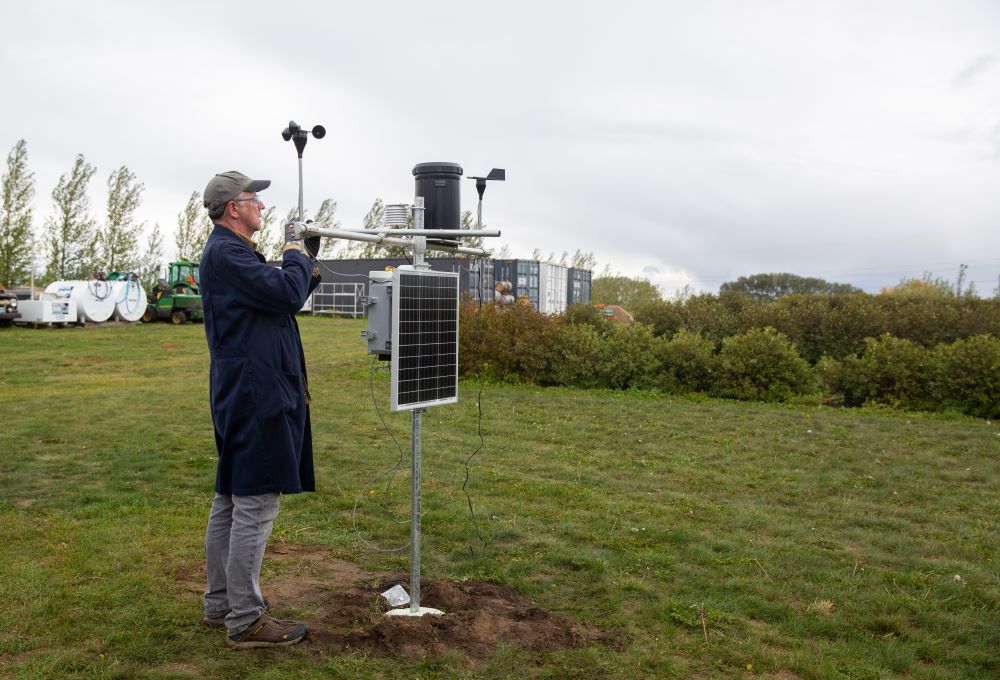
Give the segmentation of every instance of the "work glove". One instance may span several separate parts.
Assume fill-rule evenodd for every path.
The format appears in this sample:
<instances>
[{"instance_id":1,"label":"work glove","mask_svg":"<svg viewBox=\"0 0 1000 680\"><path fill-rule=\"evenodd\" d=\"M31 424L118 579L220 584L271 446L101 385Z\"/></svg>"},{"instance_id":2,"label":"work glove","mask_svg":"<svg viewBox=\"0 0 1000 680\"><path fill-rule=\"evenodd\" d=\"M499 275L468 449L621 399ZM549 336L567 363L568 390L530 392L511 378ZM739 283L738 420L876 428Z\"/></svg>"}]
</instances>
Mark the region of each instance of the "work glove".
<instances>
[{"instance_id":1,"label":"work glove","mask_svg":"<svg viewBox=\"0 0 1000 680\"><path fill-rule=\"evenodd\" d=\"M282 252L292 249L305 253L301 231L305 228L305 223L299 220L292 220L285 225L284 234L284 247Z\"/></svg>"},{"instance_id":2,"label":"work glove","mask_svg":"<svg viewBox=\"0 0 1000 680\"><path fill-rule=\"evenodd\" d=\"M321 243L320 241L321 237L319 236L313 236L311 237L304 238L304 244L308 255L312 258L316 258L319 252ZM309 225L313 224L313 220L307 220L306 224Z\"/></svg>"}]
</instances>

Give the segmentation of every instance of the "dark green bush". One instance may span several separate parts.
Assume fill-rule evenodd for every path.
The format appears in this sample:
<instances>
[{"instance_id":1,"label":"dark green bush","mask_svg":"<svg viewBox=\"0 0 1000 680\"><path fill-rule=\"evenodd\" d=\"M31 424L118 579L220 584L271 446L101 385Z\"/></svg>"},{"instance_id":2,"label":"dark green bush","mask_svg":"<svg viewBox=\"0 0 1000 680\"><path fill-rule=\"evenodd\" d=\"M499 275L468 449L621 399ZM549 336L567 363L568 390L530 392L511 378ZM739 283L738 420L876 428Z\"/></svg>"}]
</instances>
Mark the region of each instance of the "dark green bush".
<instances>
[{"instance_id":1,"label":"dark green bush","mask_svg":"<svg viewBox=\"0 0 1000 680\"><path fill-rule=\"evenodd\" d=\"M743 334L726 338L719 354L717 378L712 391L719 396L745 400L766 401L783 401L793 396L813 392L816 386L815 375L807 362L803 360L787 337L771 327L760 329L753 329Z\"/></svg>"},{"instance_id":2,"label":"dark green bush","mask_svg":"<svg viewBox=\"0 0 1000 680\"><path fill-rule=\"evenodd\" d=\"M682 393L708 391L711 387L716 367L716 358L714 344L697 333L681 329L669 340L659 338L655 349L659 360L658 387L672 393Z\"/></svg>"},{"instance_id":3,"label":"dark green bush","mask_svg":"<svg viewBox=\"0 0 1000 680\"><path fill-rule=\"evenodd\" d=\"M542 383L588 388L603 386L597 374L596 367L602 358L604 344L602 335L595 326L587 323L568 323L560 327L545 370L541 378Z\"/></svg>"},{"instance_id":4,"label":"dark green bush","mask_svg":"<svg viewBox=\"0 0 1000 680\"><path fill-rule=\"evenodd\" d=\"M558 336L558 321L535 311L527 299L521 298L511 305L499 305L492 303L480 306L471 300L462 305L459 329L460 338L459 369L461 374L467 376L474 375L515 382L537 382L545 370Z\"/></svg>"},{"instance_id":5,"label":"dark green bush","mask_svg":"<svg viewBox=\"0 0 1000 680\"><path fill-rule=\"evenodd\" d=\"M601 317L593 306L585 303L575 303L568 306L562 318L563 323L588 325L597 328L603 328L608 322L605 318Z\"/></svg>"},{"instance_id":6,"label":"dark green bush","mask_svg":"<svg viewBox=\"0 0 1000 680\"><path fill-rule=\"evenodd\" d=\"M935 383L935 395L940 409L953 409L969 415L987 418L1000 418L1000 339L989 335L978 335L935 347L937 373Z\"/></svg>"},{"instance_id":7,"label":"dark green bush","mask_svg":"<svg viewBox=\"0 0 1000 680\"><path fill-rule=\"evenodd\" d=\"M657 370L659 363L654 347L655 339L650 328L643 324L636 323L629 325L620 325L610 324L600 346L600 357L595 369L601 385L615 389L648 388L655 386L657 382Z\"/></svg>"},{"instance_id":8,"label":"dark green bush","mask_svg":"<svg viewBox=\"0 0 1000 680\"><path fill-rule=\"evenodd\" d=\"M737 334L755 326L762 303L754 301L750 296L742 293L726 293L720 296L709 294L696 295L681 301L660 301L643 305L634 309L634 316L637 321L651 326L655 335L669 338L682 329L698 333L719 347L724 338Z\"/></svg>"},{"instance_id":9,"label":"dark green bush","mask_svg":"<svg viewBox=\"0 0 1000 680\"><path fill-rule=\"evenodd\" d=\"M840 359L863 350L865 337L879 337L887 330L883 311L872 296L863 294L841 295L816 295L790 295L782 297L773 303L761 306L759 324L770 326L787 335L807 361L814 364L822 355Z\"/></svg>"},{"instance_id":10,"label":"dark green bush","mask_svg":"<svg viewBox=\"0 0 1000 680\"><path fill-rule=\"evenodd\" d=\"M641 305L630 311L632 312L635 320L650 326L657 337L670 338L685 326L684 302L662 300Z\"/></svg>"},{"instance_id":11,"label":"dark green bush","mask_svg":"<svg viewBox=\"0 0 1000 680\"><path fill-rule=\"evenodd\" d=\"M766 306L731 293L722 300L703 295L694 305L676 302L647 306L645 313L663 328L682 321L669 335L657 337L654 327L643 323L622 327L595 316L587 307L579 307L556 319L537 314L525 299L508 306L464 304L460 327L460 368L462 375L481 375L502 380L620 389L656 387L672 393L706 391L716 396L749 400L778 401L813 392L821 381L828 402L852 407L875 402L913 410L955 410L978 417L1000 418L1000 339L990 334L977 334L928 348L921 343L991 324L998 306L990 301L960 299L913 307L922 300L886 301L871 295L788 296ZM845 355L860 335L897 322L904 315L909 319L908 331L921 339L898 338L886 333L865 339L859 349ZM766 320L789 330L787 334L772 326L754 328L723 338L720 352L711 336L736 323L760 323ZM946 318L958 325L958 330L934 330L933 318ZM820 354L813 370L797 347L812 355ZM705 333L690 329L689 324L706 328ZM709 321L713 308L720 318Z\"/></svg>"},{"instance_id":12,"label":"dark green bush","mask_svg":"<svg viewBox=\"0 0 1000 680\"><path fill-rule=\"evenodd\" d=\"M861 355L853 355L845 358L837 374L833 376L832 388L842 394L845 405L858 407L870 401L906 408L935 410L937 406L931 394L935 369L933 355L927 349L912 341L898 338L886 334L878 338L869 338Z\"/></svg>"},{"instance_id":13,"label":"dark green bush","mask_svg":"<svg viewBox=\"0 0 1000 680\"><path fill-rule=\"evenodd\" d=\"M787 295L772 302L755 300L746 295L731 292L720 296L705 294L686 299L648 303L633 310L636 320L651 326L655 335L670 338L683 328L701 334L719 346L724 338L746 332L752 328L773 327L787 336L797 347L801 356L813 364L823 355L838 359L864 352L866 338L879 338L885 333L929 347L984 333L1000 338L1000 299L953 298L927 296L803 294Z\"/></svg>"}]
</instances>

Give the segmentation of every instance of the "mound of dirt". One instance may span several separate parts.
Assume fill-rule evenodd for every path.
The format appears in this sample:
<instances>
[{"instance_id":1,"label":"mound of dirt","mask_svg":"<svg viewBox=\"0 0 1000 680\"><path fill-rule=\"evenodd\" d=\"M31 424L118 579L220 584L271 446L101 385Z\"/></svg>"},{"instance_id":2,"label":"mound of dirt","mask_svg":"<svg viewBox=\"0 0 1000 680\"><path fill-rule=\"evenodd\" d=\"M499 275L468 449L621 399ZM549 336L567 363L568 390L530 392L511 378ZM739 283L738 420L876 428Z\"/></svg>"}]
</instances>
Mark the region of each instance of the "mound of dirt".
<instances>
[{"instance_id":1,"label":"mound of dirt","mask_svg":"<svg viewBox=\"0 0 1000 680\"><path fill-rule=\"evenodd\" d=\"M378 594L399 583L409 592L408 574L379 575L366 572L354 564L331 557L325 548L284 543L269 545L261 585L279 618L291 610L310 627L310 636L304 643L319 653L333 653L349 649L364 649L409 660L440 656L448 652L457 652L471 661L491 657L500 643L519 646L532 652L552 651L597 642L617 647L618 643L613 635L540 608L508 587L485 582L421 579L420 605L444 611L445 616L387 617L388 603ZM204 565L196 566L178 574L178 583L185 592L200 594L204 591Z\"/></svg>"}]
</instances>

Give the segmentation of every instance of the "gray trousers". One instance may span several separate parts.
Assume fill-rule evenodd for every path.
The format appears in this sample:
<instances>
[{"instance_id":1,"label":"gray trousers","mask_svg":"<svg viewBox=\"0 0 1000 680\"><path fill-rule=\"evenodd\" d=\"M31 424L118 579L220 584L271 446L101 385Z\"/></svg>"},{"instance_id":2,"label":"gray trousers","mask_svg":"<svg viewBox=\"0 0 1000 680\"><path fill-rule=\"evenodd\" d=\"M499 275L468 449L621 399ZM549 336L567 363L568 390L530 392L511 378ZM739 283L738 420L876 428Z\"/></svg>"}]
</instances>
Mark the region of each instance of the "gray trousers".
<instances>
[{"instance_id":1,"label":"gray trousers","mask_svg":"<svg viewBox=\"0 0 1000 680\"><path fill-rule=\"evenodd\" d=\"M226 614L225 622L229 636L240 633L256 621L263 613L264 603L259 584L259 577L266 545L279 509L279 493L249 496L215 494L207 527L205 545L206 555L207 589L204 595L205 614L212 617Z\"/></svg>"}]
</instances>

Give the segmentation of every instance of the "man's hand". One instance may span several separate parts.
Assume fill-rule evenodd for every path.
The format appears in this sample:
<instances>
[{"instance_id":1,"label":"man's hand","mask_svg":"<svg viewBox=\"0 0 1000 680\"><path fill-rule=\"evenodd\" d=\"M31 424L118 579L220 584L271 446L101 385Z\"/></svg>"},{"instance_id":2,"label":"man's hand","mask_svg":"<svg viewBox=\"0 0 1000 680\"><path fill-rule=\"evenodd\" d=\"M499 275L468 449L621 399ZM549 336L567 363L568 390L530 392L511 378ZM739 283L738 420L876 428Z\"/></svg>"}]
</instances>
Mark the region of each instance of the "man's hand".
<instances>
[{"instance_id":1,"label":"man's hand","mask_svg":"<svg viewBox=\"0 0 1000 680\"><path fill-rule=\"evenodd\" d=\"M285 228L284 241L286 244L294 242L300 243L303 239L302 232L306 227L306 223L299 220L292 220L286 224Z\"/></svg>"},{"instance_id":2,"label":"man's hand","mask_svg":"<svg viewBox=\"0 0 1000 680\"><path fill-rule=\"evenodd\" d=\"M305 223L299 220L292 220L285 225L284 234L284 247L282 252L292 249L305 253L303 242L302 232L305 227Z\"/></svg>"}]
</instances>

